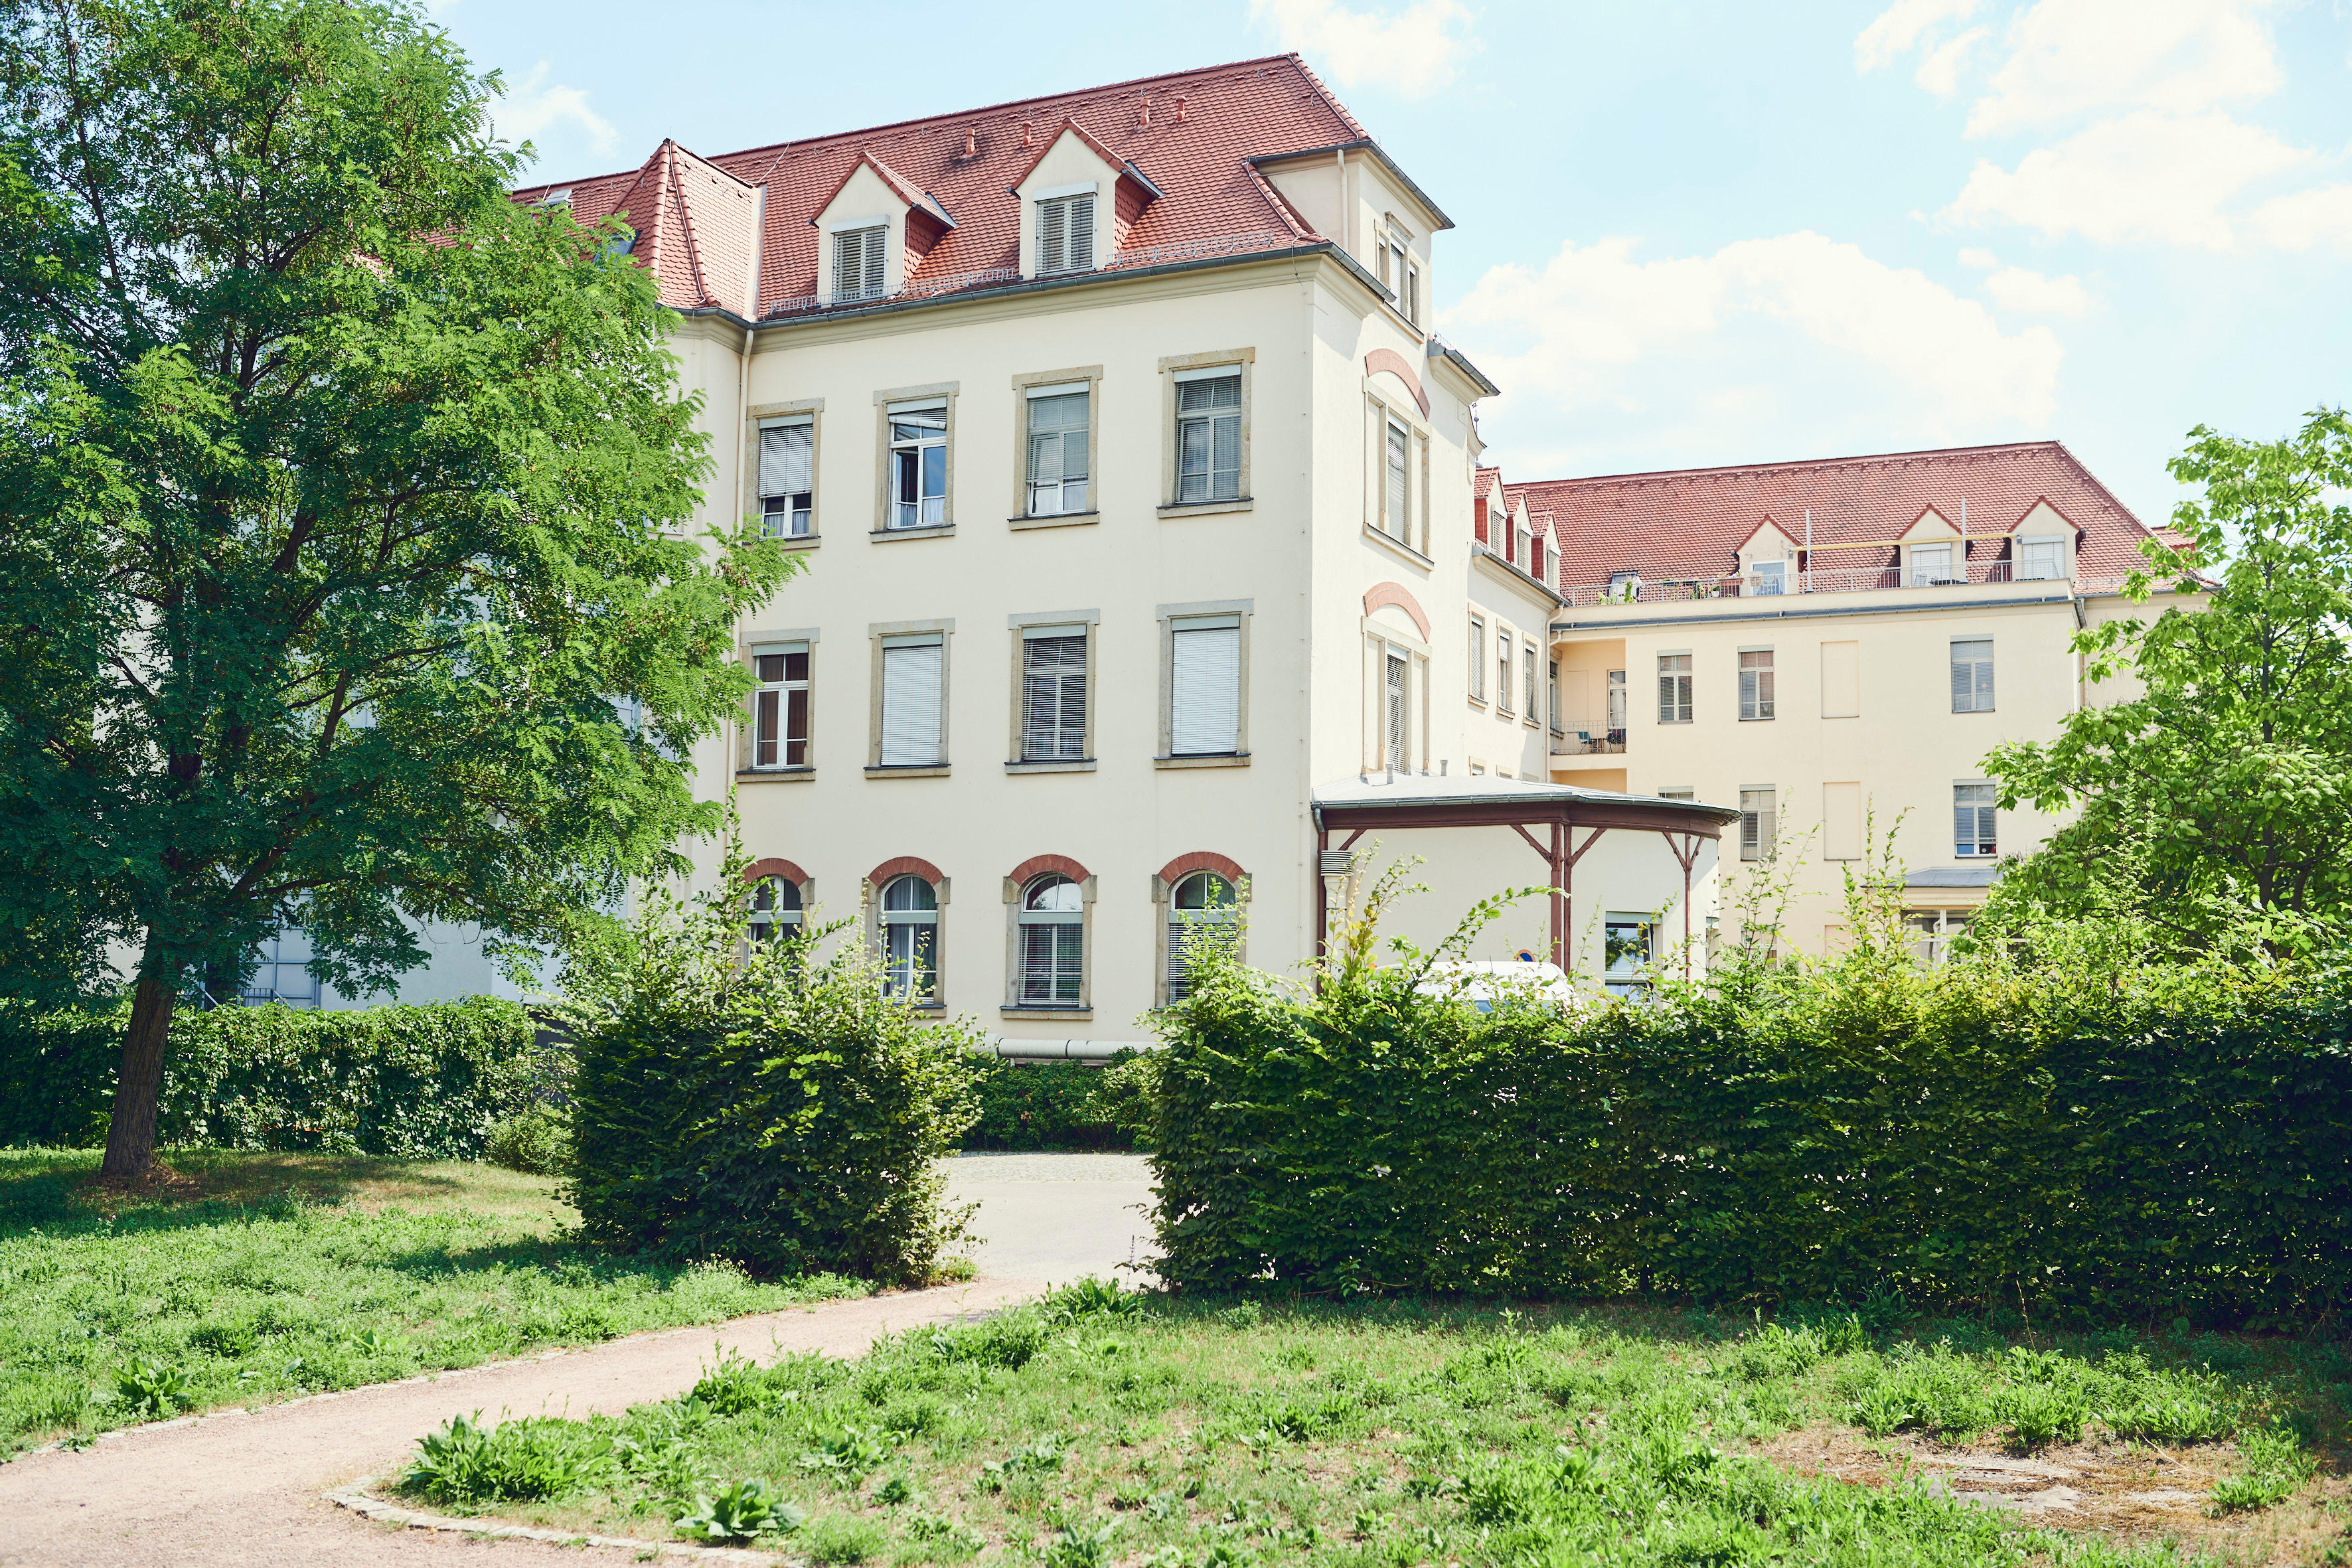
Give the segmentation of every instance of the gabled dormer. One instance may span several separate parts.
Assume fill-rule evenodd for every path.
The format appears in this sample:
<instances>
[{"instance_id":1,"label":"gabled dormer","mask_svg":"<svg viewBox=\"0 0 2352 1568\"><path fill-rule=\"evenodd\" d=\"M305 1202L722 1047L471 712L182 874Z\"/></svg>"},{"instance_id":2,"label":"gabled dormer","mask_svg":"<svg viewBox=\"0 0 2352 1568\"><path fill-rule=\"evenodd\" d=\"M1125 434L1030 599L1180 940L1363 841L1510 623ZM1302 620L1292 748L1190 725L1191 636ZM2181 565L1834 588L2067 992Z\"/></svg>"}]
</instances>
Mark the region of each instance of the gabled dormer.
<instances>
[{"instance_id":1,"label":"gabled dormer","mask_svg":"<svg viewBox=\"0 0 2352 1568\"><path fill-rule=\"evenodd\" d=\"M1901 552L1901 581L1916 587L1968 581L1960 530L1937 509L1930 504L1918 516L1897 540Z\"/></svg>"},{"instance_id":2,"label":"gabled dormer","mask_svg":"<svg viewBox=\"0 0 2352 1568\"><path fill-rule=\"evenodd\" d=\"M1065 119L1057 130L1044 138L1034 158L1010 190L1021 204L1020 271L1024 279L1093 271L1108 263L1126 230L1161 192L1139 170L1073 120Z\"/></svg>"},{"instance_id":3,"label":"gabled dormer","mask_svg":"<svg viewBox=\"0 0 2352 1568\"><path fill-rule=\"evenodd\" d=\"M852 303L896 295L938 239L956 225L938 201L867 152L863 153L812 221L821 232L818 252L818 294L827 304Z\"/></svg>"},{"instance_id":4,"label":"gabled dormer","mask_svg":"<svg viewBox=\"0 0 2352 1568\"><path fill-rule=\"evenodd\" d=\"M2078 534L2075 525L2045 498L2039 498L2011 529L2010 545L2010 574L2012 581L2056 581L2073 576L2073 559Z\"/></svg>"},{"instance_id":5,"label":"gabled dormer","mask_svg":"<svg viewBox=\"0 0 2352 1568\"><path fill-rule=\"evenodd\" d=\"M1753 595L1775 595L1788 593L1800 567L1801 549L1798 542L1772 518L1767 514L1737 548L1737 574L1743 581L1745 592Z\"/></svg>"}]
</instances>

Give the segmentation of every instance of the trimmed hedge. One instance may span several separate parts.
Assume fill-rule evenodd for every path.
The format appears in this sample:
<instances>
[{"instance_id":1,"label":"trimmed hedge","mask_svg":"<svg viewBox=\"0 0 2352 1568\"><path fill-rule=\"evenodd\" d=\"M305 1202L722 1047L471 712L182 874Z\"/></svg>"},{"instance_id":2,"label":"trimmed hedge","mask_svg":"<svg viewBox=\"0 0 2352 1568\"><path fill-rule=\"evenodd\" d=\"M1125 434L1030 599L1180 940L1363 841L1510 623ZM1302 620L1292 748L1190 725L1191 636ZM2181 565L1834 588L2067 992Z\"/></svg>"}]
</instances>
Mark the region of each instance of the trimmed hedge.
<instances>
[{"instance_id":1,"label":"trimmed hedge","mask_svg":"<svg viewBox=\"0 0 2352 1568\"><path fill-rule=\"evenodd\" d=\"M1000 1060L984 1062L976 1076L979 1118L962 1142L966 1149L1001 1151L1082 1150L1126 1151L1149 1144L1149 1108L1145 1099L1152 1058L1123 1050L1101 1067L1062 1061L1021 1064Z\"/></svg>"},{"instance_id":2,"label":"trimmed hedge","mask_svg":"<svg viewBox=\"0 0 2352 1568\"><path fill-rule=\"evenodd\" d=\"M1226 1289L1269 1279L1311 1291L1407 1290L1596 1295L1639 1289L1716 1302L1847 1300L1898 1289L1914 1306L2024 1310L2093 1321L2191 1314L2210 1321L2313 1318L2352 1298L2352 990L2340 976L2298 982L2227 971L2133 966L2087 942L2023 962L2001 953L1922 974L1895 948L1580 1016L1516 1003L1488 1014L1414 990L1414 965L1332 964L1320 996L1297 997L1230 963L1207 964L1192 998L1169 1016L1156 1108L1163 1273L1177 1286Z\"/></svg>"},{"instance_id":3,"label":"trimmed hedge","mask_svg":"<svg viewBox=\"0 0 2352 1568\"><path fill-rule=\"evenodd\" d=\"M270 1005L181 1013L171 1024L159 1120L162 1143L421 1158L479 1159L495 1124L537 1099L547 1077L530 1016L516 1003L480 997L459 1001L338 1011L307 1011ZM0 1008L0 1138L10 1143L90 1147L105 1140L125 1016L121 1009L41 1015Z\"/></svg>"}]
</instances>

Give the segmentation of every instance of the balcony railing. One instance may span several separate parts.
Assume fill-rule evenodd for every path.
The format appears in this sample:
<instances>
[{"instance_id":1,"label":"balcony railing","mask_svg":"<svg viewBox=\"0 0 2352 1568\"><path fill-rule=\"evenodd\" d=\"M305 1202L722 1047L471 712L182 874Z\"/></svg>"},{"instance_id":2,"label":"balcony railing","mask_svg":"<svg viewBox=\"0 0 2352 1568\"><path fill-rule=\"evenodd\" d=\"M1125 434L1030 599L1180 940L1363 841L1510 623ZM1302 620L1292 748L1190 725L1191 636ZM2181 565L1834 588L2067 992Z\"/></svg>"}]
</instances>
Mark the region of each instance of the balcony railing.
<instances>
[{"instance_id":1,"label":"balcony railing","mask_svg":"<svg viewBox=\"0 0 2352 1568\"><path fill-rule=\"evenodd\" d=\"M837 294L830 298L816 293L770 300L763 309L763 319L829 309L842 309L877 304L898 300L926 298L1020 280L1018 268L998 268L908 280L896 293Z\"/></svg>"},{"instance_id":2,"label":"balcony railing","mask_svg":"<svg viewBox=\"0 0 2352 1568\"><path fill-rule=\"evenodd\" d=\"M1622 754L1626 751L1626 731L1622 723L1612 727L1577 720L1563 720L1561 729L1553 731L1550 736L1550 755L1557 756Z\"/></svg>"},{"instance_id":3,"label":"balcony railing","mask_svg":"<svg viewBox=\"0 0 2352 1568\"><path fill-rule=\"evenodd\" d=\"M909 281L894 293L823 295L815 293L777 299L762 304L762 319L878 304L897 300L926 298L1021 281L1018 268L996 268ZM1226 257L1290 247L1301 243L1296 235L1278 230L1255 230L1117 250L1100 269L1106 271Z\"/></svg>"},{"instance_id":4,"label":"balcony railing","mask_svg":"<svg viewBox=\"0 0 2352 1568\"><path fill-rule=\"evenodd\" d=\"M2014 575L2016 563L2006 559L1968 563L1964 574L1959 566L1907 569L1893 565L1768 574L1753 574L1653 581L1635 579L1562 587L1559 591L1570 605L1581 606L1623 603L1665 603L1728 598L1768 598L1797 594L1845 593L1903 588L1940 588L2032 580L2068 581L2063 574L2042 578Z\"/></svg>"}]
</instances>

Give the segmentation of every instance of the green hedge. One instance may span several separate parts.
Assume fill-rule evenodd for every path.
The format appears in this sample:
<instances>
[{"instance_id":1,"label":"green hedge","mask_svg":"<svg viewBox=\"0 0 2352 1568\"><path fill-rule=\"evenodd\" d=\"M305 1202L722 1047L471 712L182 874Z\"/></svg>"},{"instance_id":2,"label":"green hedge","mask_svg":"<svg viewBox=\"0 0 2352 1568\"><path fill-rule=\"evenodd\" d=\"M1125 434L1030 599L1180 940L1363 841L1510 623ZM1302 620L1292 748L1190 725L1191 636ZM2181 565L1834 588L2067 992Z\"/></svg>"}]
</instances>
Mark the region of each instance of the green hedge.
<instances>
[{"instance_id":1,"label":"green hedge","mask_svg":"<svg viewBox=\"0 0 2352 1568\"><path fill-rule=\"evenodd\" d=\"M999 1060L984 1062L977 1074L978 1119L962 1142L967 1149L1003 1151L1063 1150L1129 1150L1148 1145L1149 1108L1144 1098L1153 1058L1132 1052L1120 1052L1101 1067L1063 1061L1024 1064Z\"/></svg>"},{"instance_id":2,"label":"green hedge","mask_svg":"<svg viewBox=\"0 0 2352 1568\"><path fill-rule=\"evenodd\" d=\"M761 1276L826 1270L907 1284L929 1279L961 1226L943 1207L945 1176L938 1163L973 1119L970 1083L978 1065L967 1030L932 1023L883 995L880 973L857 943L819 964L808 941L778 942L740 958L740 910L727 900L691 912L655 893L624 936L568 963L563 1018L575 1042L571 1191L589 1238L614 1250L730 1259Z\"/></svg>"},{"instance_id":3,"label":"green hedge","mask_svg":"<svg viewBox=\"0 0 2352 1568\"><path fill-rule=\"evenodd\" d=\"M535 1025L520 1005L488 997L341 1011L310 1011L270 1005L181 1013L171 1024L159 1121L161 1142L251 1150L302 1151L415 1158L479 1158L495 1123L530 1103L546 1087L547 1065L534 1049ZM37 1015L15 1007L0 1010L0 1141L89 1147L104 1142L125 1019L121 1009Z\"/></svg>"},{"instance_id":4,"label":"green hedge","mask_svg":"<svg viewBox=\"0 0 2352 1568\"><path fill-rule=\"evenodd\" d=\"M2109 1320L2185 1313L2221 1321L2314 1317L2346 1304L2352 1279L2352 984L2129 965L2086 943L2023 959L2002 953L1922 974L1886 951L1576 1017L1527 1005L1486 1013L1414 990L1414 966L1334 965L1320 996L1301 998L1234 965L1211 964L1192 999L1169 1016L1156 1109L1164 1272L1180 1286L1229 1289L1267 1278L1315 1291L1402 1289L1591 1294L1645 1289L1715 1302L1843 1300L1895 1289L1914 1304Z\"/></svg>"}]
</instances>

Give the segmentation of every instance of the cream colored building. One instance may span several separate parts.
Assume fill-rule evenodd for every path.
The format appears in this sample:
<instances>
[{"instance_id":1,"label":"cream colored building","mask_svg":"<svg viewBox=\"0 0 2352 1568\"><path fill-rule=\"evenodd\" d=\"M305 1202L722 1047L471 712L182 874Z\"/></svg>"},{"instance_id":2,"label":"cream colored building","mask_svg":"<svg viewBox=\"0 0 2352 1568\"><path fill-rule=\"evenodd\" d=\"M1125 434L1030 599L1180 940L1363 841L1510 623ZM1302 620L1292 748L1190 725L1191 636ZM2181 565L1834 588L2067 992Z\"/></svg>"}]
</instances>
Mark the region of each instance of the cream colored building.
<instances>
[{"instance_id":1,"label":"cream colored building","mask_svg":"<svg viewBox=\"0 0 2352 1568\"><path fill-rule=\"evenodd\" d=\"M1998 864L2042 844L2059 823L2032 810L1997 811L1982 759L1997 743L2052 738L2070 711L2116 694L2090 685L2070 643L2080 627L2115 615L2145 613L2116 592L2148 531L2059 443L2036 443L1515 485L1481 483L1515 518L1511 546L1549 540L1564 603L1549 625L1557 696L1549 743L1550 776L1564 783L1736 805L1741 819L1724 853L1734 865L1779 856L1796 896L1783 932L1807 952L1834 947L1843 932L1844 872L1859 868L1874 832L1906 868L1906 902L1926 953L1985 900Z\"/></svg>"},{"instance_id":2,"label":"cream colored building","mask_svg":"<svg viewBox=\"0 0 2352 1568\"><path fill-rule=\"evenodd\" d=\"M1549 777L1544 651L1560 595L1475 538L1476 401L1494 388L1424 324L1444 215L1294 57L1280 57L704 160L667 143L633 173L519 194L594 221L619 212L680 319L676 343L719 462L701 522L759 519L807 568L740 628L740 655L761 685L740 724L698 756L710 792L734 786L758 879L754 925L845 919L886 956L894 989L1018 1041L1139 1039L1139 1018L1183 984L1182 947L1199 923L1244 917L1249 961L1280 972L1311 956L1370 855L1421 854L1430 889L1391 927L1434 942L1473 902L1515 885L1568 889L1519 905L1482 936L1475 957L1539 956L1622 982L1710 913L1723 807L1632 797ZM1510 692L1477 710L1459 700L1475 668Z\"/></svg>"}]
</instances>

